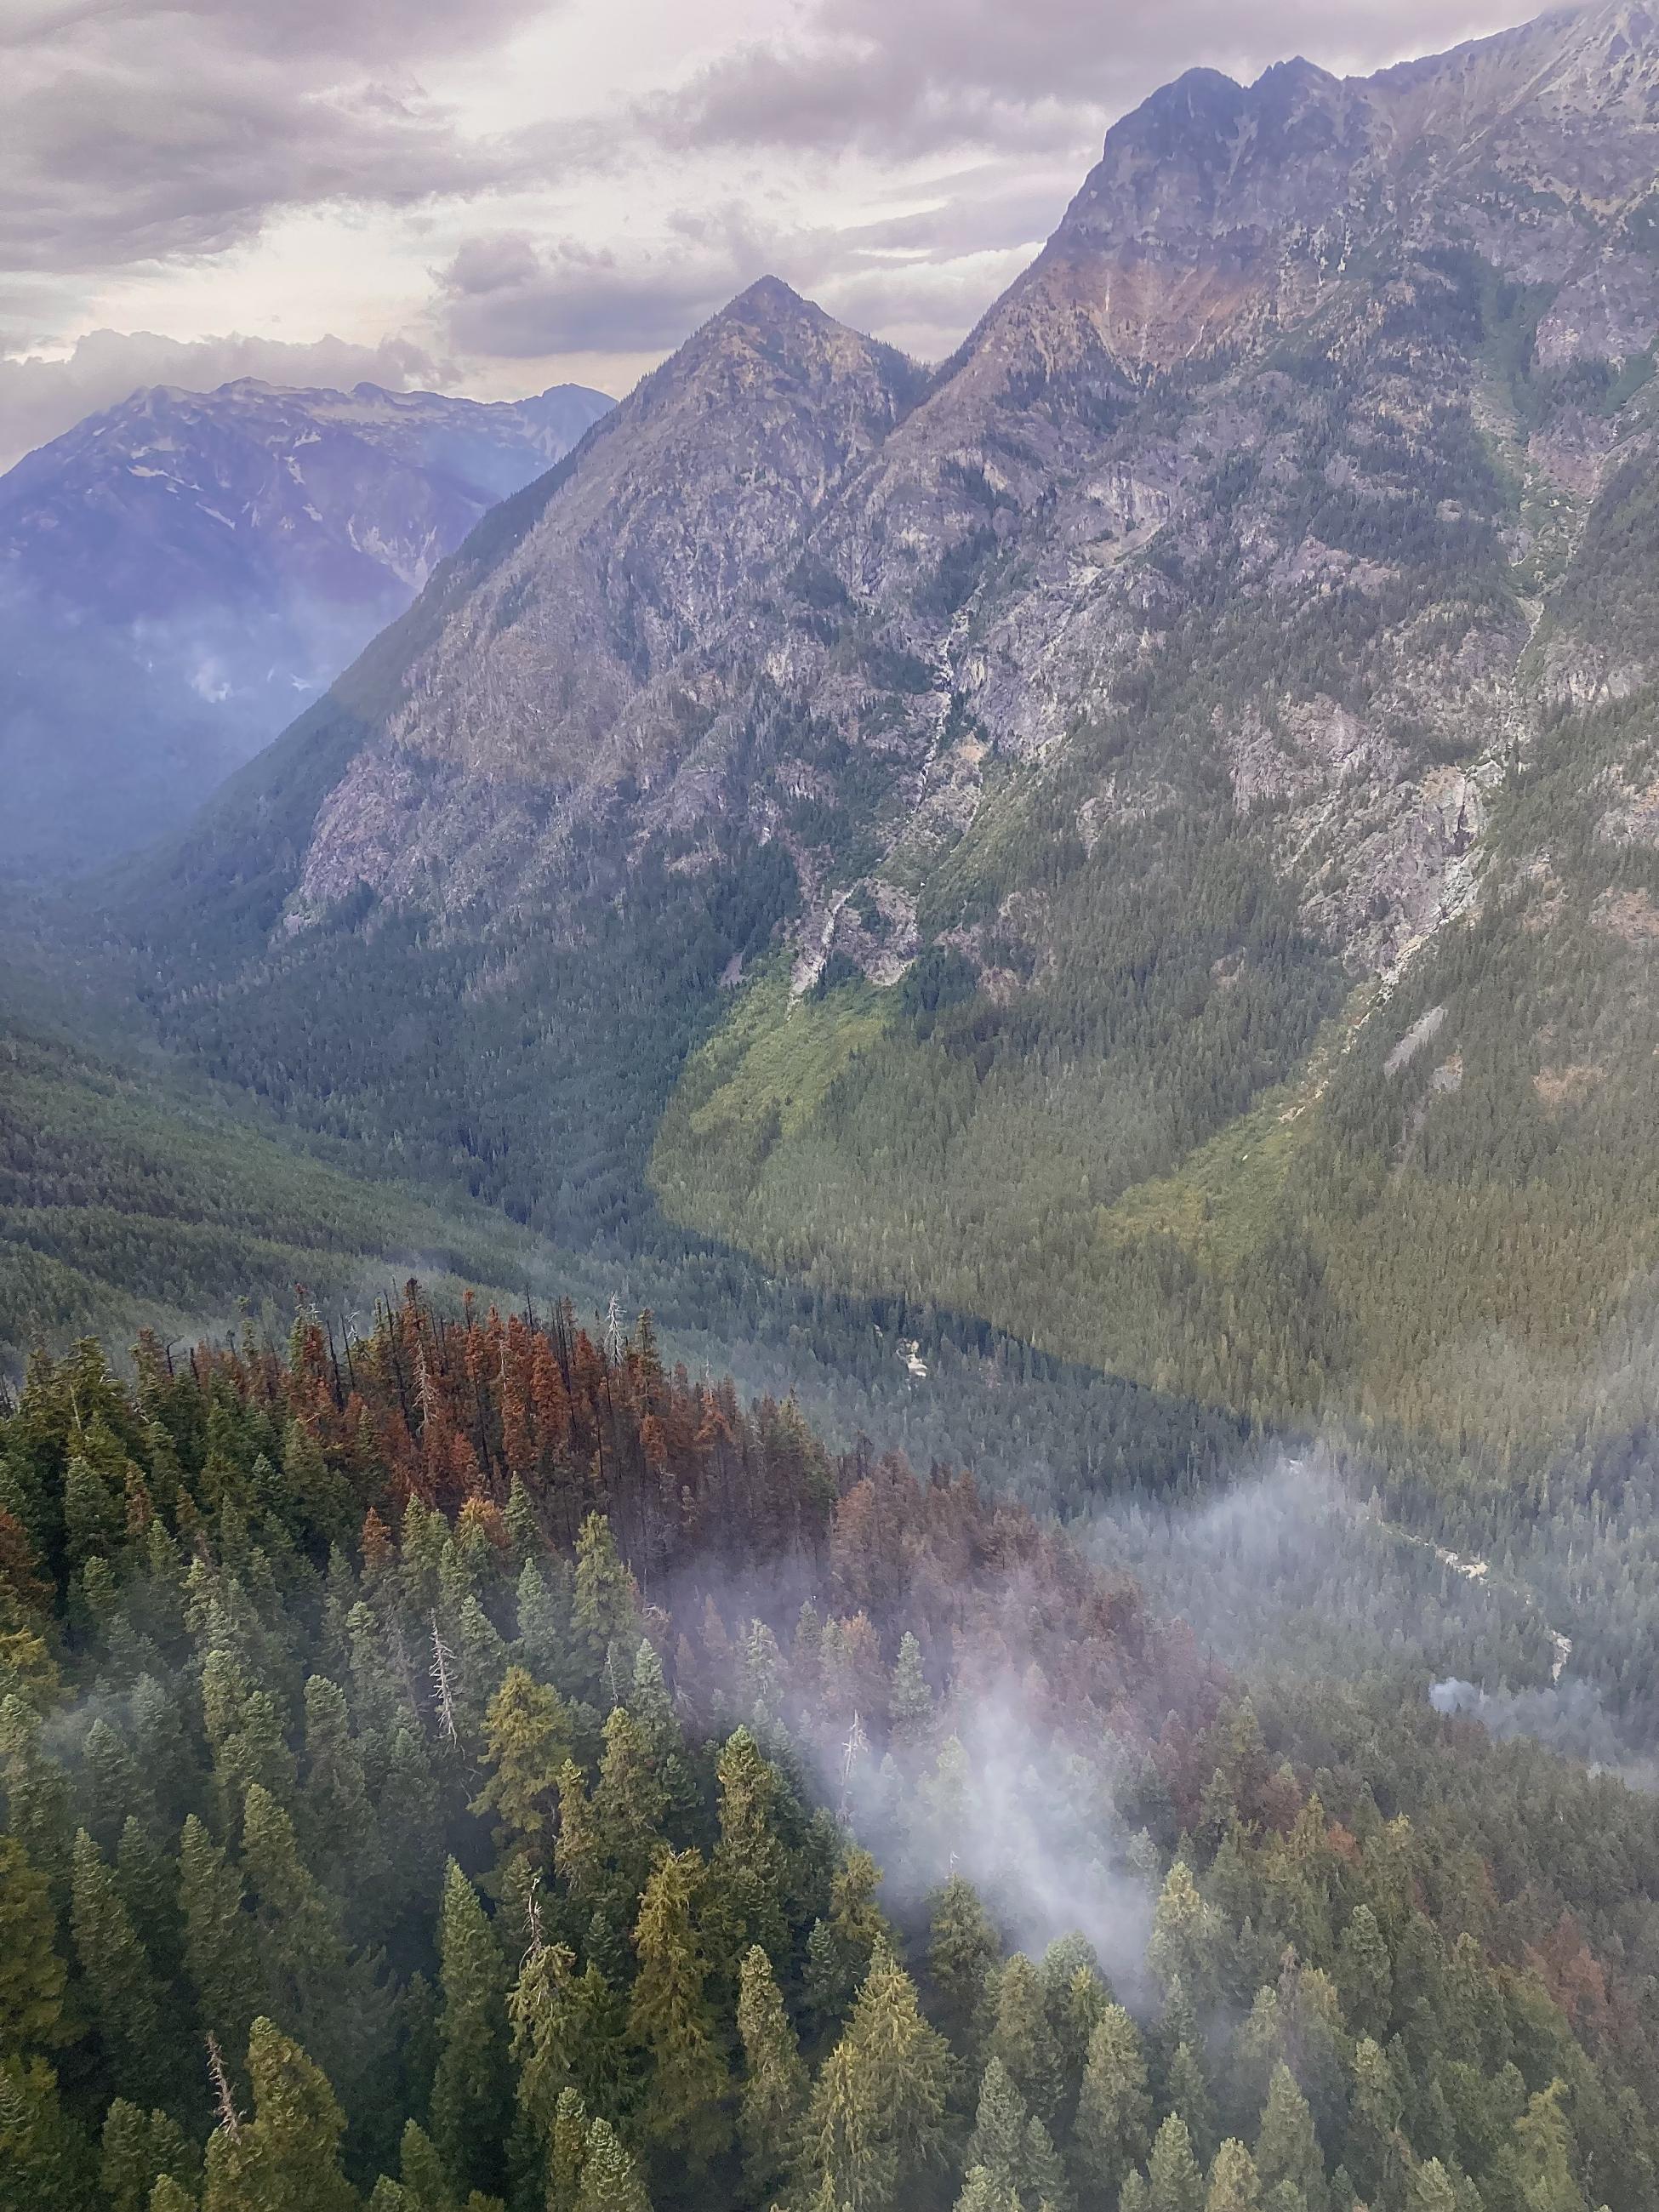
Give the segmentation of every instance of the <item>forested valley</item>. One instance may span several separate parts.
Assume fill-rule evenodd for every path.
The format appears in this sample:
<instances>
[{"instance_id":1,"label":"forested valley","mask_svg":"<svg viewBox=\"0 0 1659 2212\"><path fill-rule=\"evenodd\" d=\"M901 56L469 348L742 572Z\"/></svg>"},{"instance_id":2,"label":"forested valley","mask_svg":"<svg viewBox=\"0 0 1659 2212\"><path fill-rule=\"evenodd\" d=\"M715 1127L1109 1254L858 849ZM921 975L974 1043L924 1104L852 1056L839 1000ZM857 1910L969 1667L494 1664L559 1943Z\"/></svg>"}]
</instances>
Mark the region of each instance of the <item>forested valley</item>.
<instances>
[{"instance_id":1,"label":"forested valley","mask_svg":"<svg viewBox=\"0 0 1659 2212\"><path fill-rule=\"evenodd\" d=\"M0 2202L21 2212L244 2212L248 2206L422 2212L639 2212L702 2203L1129 2212L1638 2212L1656 2189L1659 1802L1522 1743L1351 1685L1251 1691L1117 1569L945 1466L825 1449L795 1407L665 1367L650 1320L594 1338L569 1310L440 1312L413 1285L343 1343L302 1308L284 1355L255 1335L171 1356L149 1338L124 1382L94 1342L36 1360L0 1428L0 1761L8 1820L0 1848Z\"/></svg>"}]
</instances>

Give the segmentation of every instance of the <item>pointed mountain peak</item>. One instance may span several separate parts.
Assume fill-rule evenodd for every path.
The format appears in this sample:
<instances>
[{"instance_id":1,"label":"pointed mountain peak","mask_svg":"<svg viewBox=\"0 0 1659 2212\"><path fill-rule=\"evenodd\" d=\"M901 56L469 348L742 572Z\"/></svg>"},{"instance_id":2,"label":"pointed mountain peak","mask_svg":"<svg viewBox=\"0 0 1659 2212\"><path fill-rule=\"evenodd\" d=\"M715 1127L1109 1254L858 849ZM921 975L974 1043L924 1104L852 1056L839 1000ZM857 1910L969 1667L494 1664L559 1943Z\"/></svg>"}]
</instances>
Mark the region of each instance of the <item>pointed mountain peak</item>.
<instances>
[{"instance_id":1,"label":"pointed mountain peak","mask_svg":"<svg viewBox=\"0 0 1659 2212\"><path fill-rule=\"evenodd\" d=\"M729 303L720 314L750 319L793 319L804 315L822 318L823 311L804 299L780 277L769 273L758 278Z\"/></svg>"}]
</instances>

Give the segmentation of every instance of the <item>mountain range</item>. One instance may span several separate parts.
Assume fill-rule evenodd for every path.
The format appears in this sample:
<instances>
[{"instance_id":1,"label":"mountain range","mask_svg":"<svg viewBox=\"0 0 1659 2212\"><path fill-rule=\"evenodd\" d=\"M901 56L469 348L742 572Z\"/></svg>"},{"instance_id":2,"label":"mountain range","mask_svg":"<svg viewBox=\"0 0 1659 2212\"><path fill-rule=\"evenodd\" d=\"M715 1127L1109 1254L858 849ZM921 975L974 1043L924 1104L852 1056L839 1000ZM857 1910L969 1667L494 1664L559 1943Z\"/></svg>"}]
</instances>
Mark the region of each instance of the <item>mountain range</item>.
<instances>
[{"instance_id":1,"label":"mountain range","mask_svg":"<svg viewBox=\"0 0 1659 2212\"><path fill-rule=\"evenodd\" d=\"M48 876L98 863L184 820L227 772L258 750L404 607L487 508L559 459L611 404L601 393L565 386L520 402L489 404L360 385L352 392L287 390L246 378L207 393L153 387L84 422L0 475L0 766L9 799L0 827L0 866Z\"/></svg>"},{"instance_id":2,"label":"mountain range","mask_svg":"<svg viewBox=\"0 0 1659 2212\"><path fill-rule=\"evenodd\" d=\"M169 1038L302 1120L351 1131L559 1236L701 1237L836 1291L930 1297L1066 1357L1259 1413L1343 1407L1513 1445L1640 1361L1659 1220L1648 1073L1659 1029L1647 968L1659 929L1648 702L1659 632L1651 587L1659 277L1659 23L1625 1L1569 13L1360 82L1286 63L1248 88L1195 70L1122 119L1046 249L942 368L926 374L768 279L714 318L551 471L492 513L394 628L126 894L121 910L162 976L152 1002Z\"/></svg>"}]
</instances>

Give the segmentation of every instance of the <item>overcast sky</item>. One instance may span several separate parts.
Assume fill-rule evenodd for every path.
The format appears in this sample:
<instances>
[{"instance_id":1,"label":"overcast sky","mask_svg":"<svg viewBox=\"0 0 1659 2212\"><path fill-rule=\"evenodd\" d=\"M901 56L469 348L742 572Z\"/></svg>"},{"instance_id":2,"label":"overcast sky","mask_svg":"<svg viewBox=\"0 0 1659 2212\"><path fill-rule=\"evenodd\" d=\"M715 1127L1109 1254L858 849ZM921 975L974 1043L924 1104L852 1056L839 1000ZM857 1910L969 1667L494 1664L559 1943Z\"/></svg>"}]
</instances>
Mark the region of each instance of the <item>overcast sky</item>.
<instances>
[{"instance_id":1,"label":"overcast sky","mask_svg":"<svg viewBox=\"0 0 1659 2212\"><path fill-rule=\"evenodd\" d=\"M574 380L619 394L734 291L772 270L846 319L927 358L945 355L1053 228L1114 117L1185 68L1204 62L1244 78L1294 52L1344 72L1443 47L1534 13L1523 0L0 0L0 464L143 382L210 385L240 374L289 381L430 384L494 398Z\"/></svg>"}]
</instances>

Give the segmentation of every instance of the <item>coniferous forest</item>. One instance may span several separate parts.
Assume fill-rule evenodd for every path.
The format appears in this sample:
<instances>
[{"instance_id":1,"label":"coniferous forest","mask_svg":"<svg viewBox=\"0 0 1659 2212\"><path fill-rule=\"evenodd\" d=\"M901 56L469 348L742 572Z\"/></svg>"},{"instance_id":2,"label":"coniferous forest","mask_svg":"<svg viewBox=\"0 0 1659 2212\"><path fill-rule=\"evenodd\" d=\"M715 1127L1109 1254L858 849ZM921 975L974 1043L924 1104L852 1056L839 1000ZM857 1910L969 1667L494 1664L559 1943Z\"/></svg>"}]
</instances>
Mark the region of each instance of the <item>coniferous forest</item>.
<instances>
[{"instance_id":1,"label":"coniferous forest","mask_svg":"<svg viewBox=\"0 0 1659 2212\"><path fill-rule=\"evenodd\" d=\"M93 1341L35 1360L0 1427L0 1756L7 1819L0 1849L0 2200L9 2212L665 2212L694 2205L994 2212L1639 2212L1659 2185L1659 1802L1466 1722L1310 1686L1253 1695L1120 1573L948 1467L825 1449L796 1407L665 1368L650 1319L594 1339L569 1310L441 1314L412 1285L352 1341L301 1309L285 1354L246 1334L179 1357L148 1338L124 1381Z\"/></svg>"}]
</instances>

